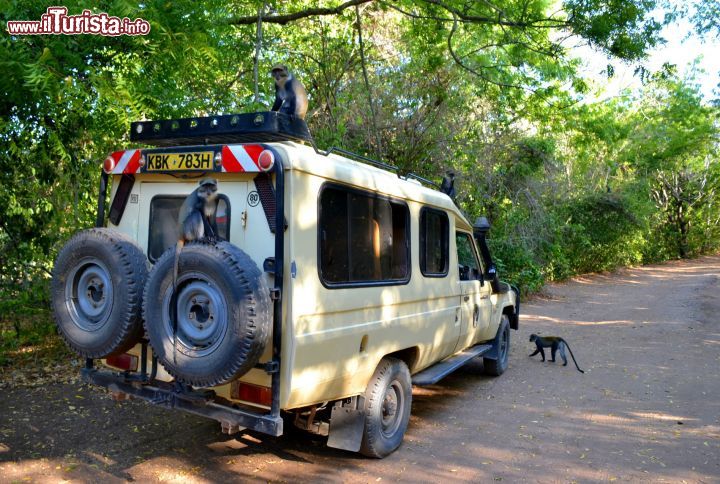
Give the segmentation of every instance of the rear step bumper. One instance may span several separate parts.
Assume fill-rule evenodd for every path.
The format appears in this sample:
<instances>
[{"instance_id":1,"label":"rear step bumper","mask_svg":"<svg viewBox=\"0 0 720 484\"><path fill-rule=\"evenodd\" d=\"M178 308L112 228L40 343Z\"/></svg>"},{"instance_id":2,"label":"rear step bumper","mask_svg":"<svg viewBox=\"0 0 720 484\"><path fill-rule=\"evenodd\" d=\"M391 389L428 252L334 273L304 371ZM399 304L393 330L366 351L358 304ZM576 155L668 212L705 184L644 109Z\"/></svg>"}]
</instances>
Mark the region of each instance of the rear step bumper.
<instances>
[{"instance_id":1,"label":"rear step bumper","mask_svg":"<svg viewBox=\"0 0 720 484\"><path fill-rule=\"evenodd\" d=\"M488 352L492 349L492 345L486 344L479 344L443 360L412 376L412 384L417 386L430 385L434 384L472 359Z\"/></svg>"},{"instance_id":2,"label":"rear step bumper","mask_svg":"<svg viewBox=\"0 0 720 484\"><path fill-rule=\"evenodd\" d=\"M183 410L190 413L219 421L224 429L232 433L246 428L274 436L279 436L283 434L283 421L280 416L274 417L269 414L262 414L226 406L213 401L213 394L209 392L196 391L180 388L170 384L155 381L146 383L126 377L122 374L99 370L95 368L83 368L81 374L84 382L105 387L114 392L121 392L147 401L152 404L168 408Z\"/></svg>"}]
</instances>

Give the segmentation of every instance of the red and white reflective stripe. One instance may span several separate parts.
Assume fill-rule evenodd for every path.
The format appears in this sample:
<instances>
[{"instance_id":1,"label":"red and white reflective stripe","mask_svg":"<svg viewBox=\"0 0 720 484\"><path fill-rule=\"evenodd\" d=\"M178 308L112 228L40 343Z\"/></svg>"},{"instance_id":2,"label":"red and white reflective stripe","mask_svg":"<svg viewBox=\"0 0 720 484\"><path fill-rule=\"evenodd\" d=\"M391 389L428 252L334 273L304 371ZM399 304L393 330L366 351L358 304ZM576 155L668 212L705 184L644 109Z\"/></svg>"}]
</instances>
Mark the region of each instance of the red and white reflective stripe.
<instances>
[{"instance_id":1,"label":"red and white reflective stripe","mask_svg":"<svg viewBox=\"0 0 720 484\"><path fill-rule=\"evenodd\" d=\"M264 148L260 145L225 145L222 149L222 172L260 172L258 161L258 157Z\"/></svg>"},{"instance_id":2,"label":"red and white reflective stripe","mask_svg":"<svg viewBox=\"0 0 720 484\"><path fill-rule=\"evenodd\" d=\"M139 160L141 156L141 150L137 149L128 150L115 152L110 155L117 163L112 172L114 174L134 174L138 172L140 168Z\"/></svg>"},{"instance_id":3,"label":"red and white reflective stripe","mask_svg":"<svg viewBox=\"0 0 720 484\"><path fill-rule=\"evenodd\" d=\"M251 144L243 145L224 145L222 148L222 172L261 172L258 161L259 155L265 149L260 145L255 145ZM112 172L114 174L134 174L140 171L140 166L141 150L137 149L131 149L129 150L119 151L115 152L110 155L115 161L116 165Z\"/></svg>"}]
</instances>

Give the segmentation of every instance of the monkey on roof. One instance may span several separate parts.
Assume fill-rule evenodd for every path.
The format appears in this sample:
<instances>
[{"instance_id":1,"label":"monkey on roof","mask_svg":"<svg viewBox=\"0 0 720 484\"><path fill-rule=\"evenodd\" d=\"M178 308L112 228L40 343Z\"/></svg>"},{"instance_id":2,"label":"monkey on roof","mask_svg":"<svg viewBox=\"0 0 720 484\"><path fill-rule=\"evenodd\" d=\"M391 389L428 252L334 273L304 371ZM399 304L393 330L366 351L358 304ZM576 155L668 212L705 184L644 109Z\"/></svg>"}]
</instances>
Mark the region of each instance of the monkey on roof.
<instances>
[{"instance_id":1,"label":"monkey on roof","mask_svg":"<svg viewBox=\"0 0 720 484\"><path fill-rule=\"evenodd\" d=\"M272 69L271 73L275 81L275 86L276 98L271 110L277 111L304 119L307 111L308 104L306 91L304 87L288 70L286 66L282 65L277 65Z\"/></svg>"}]
</instances>

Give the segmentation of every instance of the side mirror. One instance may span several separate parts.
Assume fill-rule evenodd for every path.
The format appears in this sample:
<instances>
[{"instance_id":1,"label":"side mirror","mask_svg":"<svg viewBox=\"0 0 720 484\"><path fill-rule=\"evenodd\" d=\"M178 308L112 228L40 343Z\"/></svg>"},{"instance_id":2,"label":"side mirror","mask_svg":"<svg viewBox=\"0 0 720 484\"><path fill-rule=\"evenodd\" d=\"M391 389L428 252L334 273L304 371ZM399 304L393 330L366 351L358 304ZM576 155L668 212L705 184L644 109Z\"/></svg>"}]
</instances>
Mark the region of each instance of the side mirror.
<instances>
[{"instance_id":1,"label":"side mirror","mask_svg":"<svg viewBox=\"0 0 720 484\"><path fill-rule=\"evenodd\" d=\"M487 268L487 277L490 282L493 292L496 293L500 292L500 284L498 275L496 267L494 263L490 263L492 264Z\"/></svg>"}]
</instances>

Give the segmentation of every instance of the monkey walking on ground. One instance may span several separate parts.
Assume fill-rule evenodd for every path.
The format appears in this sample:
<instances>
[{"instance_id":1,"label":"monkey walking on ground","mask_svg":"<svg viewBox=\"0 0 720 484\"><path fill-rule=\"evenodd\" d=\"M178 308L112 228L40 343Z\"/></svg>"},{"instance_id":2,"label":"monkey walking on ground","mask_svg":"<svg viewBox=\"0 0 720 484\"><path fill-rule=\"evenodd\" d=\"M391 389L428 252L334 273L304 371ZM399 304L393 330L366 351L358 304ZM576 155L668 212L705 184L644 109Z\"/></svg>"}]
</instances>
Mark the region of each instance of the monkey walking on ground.
<instances>
[{"instance_id":1,"label":"monkey walking on ground","mask_svg":"<svg viewBox=\"0 0 720 484\"><path fill-rule=\"evenodd\" d=\"M210 178L203 178L196 189L186 198L180 208L178 216L179 235L175 251L173 275L173 290L170 303L170 314L174 341L173 358L175 362L175 349L177 345L177 282L179 258L183 247L188 242L205 239L214 240L217 236L216 214L218 201L218 191L217 180Z\"/></svg>"},{"instance_id":2,"label":"monkey walking on ground","mask_svg":"<svg viewBox=\"0 0 720 484\"><path fill-rule=\"evenodd\" d=\"M288 70L286 66L282 65L277 65L272 69L271 74L275 80L276 99L270 111L277 111L304 119L307 111L308 105L307 94L304 87Z\"/></svg>"},{"instance_id":3,"label":"monkey walking on ground","mask_svg":"<svg viewBox=\"0 0 720 484\"><path fill-rule=\"evenodd\" d=\"M565 346L569 351L578 371L584 373L583 369L580 369L574 357L574 355L567 342L563 338L554 336L539 336L531 333L529 341L536 343L536 349L533 353L529 355L531 357L539 353L542 355L542 361L545 361L545 353L543 348L550 347L552 359L550 361L555 362L555 356L558 349L564 363L563 366L567 366L567 360L565 352Z\"/></svg>"}]
</instances>

